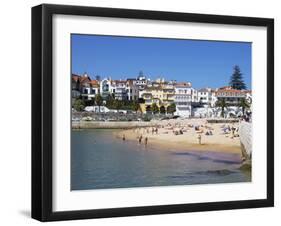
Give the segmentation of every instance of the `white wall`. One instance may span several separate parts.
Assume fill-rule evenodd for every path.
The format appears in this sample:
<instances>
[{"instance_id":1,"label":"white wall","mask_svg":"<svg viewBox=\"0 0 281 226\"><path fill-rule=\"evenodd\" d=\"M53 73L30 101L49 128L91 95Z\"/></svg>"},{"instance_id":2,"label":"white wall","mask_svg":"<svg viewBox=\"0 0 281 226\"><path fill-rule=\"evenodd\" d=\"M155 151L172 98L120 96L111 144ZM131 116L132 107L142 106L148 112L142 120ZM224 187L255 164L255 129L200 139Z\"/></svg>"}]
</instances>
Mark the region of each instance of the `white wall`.
<instances>
[{"instance_id":1,"label":"white wall","mask_svg":"<svg viewBox=\"0 0 281 226\"><path fill-rule=\"evenodd\" d=\"M0 44L1 74L0 81L6 83L1 88L1 108L0 115L1 123L0 174L1 178L0 195L0 224L5 226L14 225L38 225L38 222L29 218L30 210L30 160L31 156L30 129L30 110L31 106L30 75L31 22L30 7L42 2L37 0L21 1L1 1L1 29ZM244 16L269 17L275 17L276 36L275 62L281 62L281 48L280 44L281 36L281 16L278 1L269 0L265 1L257 1L233 0L229 1L221 0L204 1L200 0L184 1L176 0L171 1L155 0L144 0L140 1L134 0L101 0L97 1L83 0L70 0L58 1L47 1L48 3L82 5L128 8L133 8L169 11L177 11L197 13L224 14ZM57 225L156 225L226 225L230 226L259 224L266 225L270 222L280 221L281 203L280 195L281 187L281 166L276 164L276 208L271 208L225 211L151 216L79 221L53 223ZM281 139L276 139L276 159L281 159ZM276 84L281 84L280 73L281 66L276 64ZM281 115L281 104L276 106L276 115ZM281 121L279 116L275 122L276 128L281 126ZM274 103L280 103L281 99L280 91ZM277 137L281 137L281 129L275 131ZM18 109L11 110L17 103ZM13 89L8 86L12 83Z\"/></svg>"}]
</instances>

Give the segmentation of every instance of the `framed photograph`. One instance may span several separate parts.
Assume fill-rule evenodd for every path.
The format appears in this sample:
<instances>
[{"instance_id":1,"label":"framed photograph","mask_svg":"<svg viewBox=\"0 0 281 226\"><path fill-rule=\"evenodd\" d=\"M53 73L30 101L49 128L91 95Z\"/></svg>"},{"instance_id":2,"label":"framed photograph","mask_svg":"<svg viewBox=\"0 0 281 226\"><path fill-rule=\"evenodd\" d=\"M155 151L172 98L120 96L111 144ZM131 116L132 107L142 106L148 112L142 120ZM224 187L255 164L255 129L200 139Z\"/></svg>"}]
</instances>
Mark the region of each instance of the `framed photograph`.
<instances>
[{"instance_id":1,"label":"framed photograph","mask_svg":"<svg viewBox=\"0 0 281 226\"><path fill-rule=\"evenodd\" d=\"M41 221L47 221L127 216L264 207L274 206L274 19L167 12L43 4L32 8L32 217Z\"/></svg>"}]
</instances>

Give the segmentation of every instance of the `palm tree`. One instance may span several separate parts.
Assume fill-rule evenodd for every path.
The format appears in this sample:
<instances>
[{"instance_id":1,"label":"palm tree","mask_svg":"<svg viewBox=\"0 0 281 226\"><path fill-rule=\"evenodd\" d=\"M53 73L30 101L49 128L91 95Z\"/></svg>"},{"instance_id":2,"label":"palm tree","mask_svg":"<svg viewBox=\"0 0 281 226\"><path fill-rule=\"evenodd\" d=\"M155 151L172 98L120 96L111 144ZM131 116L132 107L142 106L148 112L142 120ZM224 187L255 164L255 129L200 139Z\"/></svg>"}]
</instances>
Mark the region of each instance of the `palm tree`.
<instances>
[{"instance_id":1,"label":"palm tree","mask_svg":"<svg viewBox=\"0 0 281 226\"><path fill-rule=\"evenodd\" d=\"M159 108L156 103L153 103L151 107L151 112L152 110L153 114L155 114L159 112Z\"/></svg>"},{"instance_id":2,"label":"palm tree","mask_svg":"<svg viewBox=\"0 0 281 226\"><path fill-rule=\"evenodd\" d=\"M216 106L221 108L221 117L225 118L224 117L225 113L225 109L227 106L227 105L224 98L217 100L216 105Z\"/></svg>"},{"instance_id":3,"label":"palm tree","mask_svg":"<svg viewBox=\"0 0 281 226\"><path fill-rule=\"evenodd\" d=\"M245 113L245 110L249 108L250 106L248 102L245 98L242 98L240 102L239 101L239 105L242 109L243 117Z\"/></svg>"}]
</instances>

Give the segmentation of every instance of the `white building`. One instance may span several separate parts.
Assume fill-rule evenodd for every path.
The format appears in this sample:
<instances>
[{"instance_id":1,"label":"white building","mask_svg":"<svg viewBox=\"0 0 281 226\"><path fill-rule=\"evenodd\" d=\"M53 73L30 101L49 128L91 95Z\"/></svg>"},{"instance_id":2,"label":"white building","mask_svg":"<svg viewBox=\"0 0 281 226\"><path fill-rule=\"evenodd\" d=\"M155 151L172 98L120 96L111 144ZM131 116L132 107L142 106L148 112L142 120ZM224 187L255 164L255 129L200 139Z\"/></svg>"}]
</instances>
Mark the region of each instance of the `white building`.
<instances>
[{"instance_id":1,"label":"white building","mask_svg":"<svg viewBox=\"0 0 281 226\"><path fill-rule=\"evenodd\" d=\"M126 88L127 96L128 100L138 100L139 96L139 90L137 84L136 86L136 82L137 80L135 79L127 79L126 84Z\"/></svg>"},{"instance_id":2,"label":"white building","mask_svg":"<svg viewBox=\"0 0 281 226\"><path fill-rule=\"evenodd\" d=\"M97 94L99 94L99 85L97 80L92 80L88 82L87 83L87 87L85 87L84 91L88 99L89 100L90 100L94 99Z\"/></svg>"},{"instance_id":3,"label":"white building","mask_svg":"<svg viewBox=\"0 0 281 226\"><path fill-rule=\"evenodd\" d=\"M212 96L211 98L212 93L210 88L201 88L203 89L199 89L198 92L198 100L201 104L206 105L210 104L211 102Z\"/></svg>"},{"instance_id":4,"label":"white building","mask_svg":"<svg viewBox=\"0 0 281 226\"><path fill-rule=\"evenodd\" d=\"M208 88L199 89L198 92L198 103L199 101L202 105L206 106L208 105L210 107L214 107L217 100L216 95L216 91L212 89L207 87Z\"/></svg>"},{"instance_id":5,"label":"white building","mask_svg":"<svg viewBox=\"0 0 281 226\"><path fill-rule=\"evenodd\" d=\"M195 103L199 102L198 97L198 91L196 89L192 88L191 89L191 95L192 103Z\"/></svg>"},{"instance_id":6,"label":"white building","mask_svg":"<svg viewBox=\"0 0 281 226\"><path fill-rule=\"evenodd\" d=\"M103 79L100 83L100 94L105 98L109 95L113 95L115 99L120 100L137 100L138 98L138 87L136 84L136 80L134 79L120 80L113 80L109 79Z\"/></svg>"},{"instance_id":7,"label":"white building","mask_svg":"<svg viewBox=\"0 0 281 226\"><path fill-rule=\"evenodd\" d=\"M179 83L175 85L175 87L174 102L176 106L176 110L175 115L177 115L185 117L191 117L192 115L192 101L194 97L194 90L195 89L191 88L191 83Z\"/></svg>"},{"instance_id":8,"label":"white building","mask_svg":"<svg viewBox=\"0 0 281 226\"><path fill-rule=\"evenodd\" d=\"M112 80L111 83L112 88L112 92L114 95L115 99L120 100L126 100L127 98L127 92L126 85L126 81L122 80Z\"/></svg>"},{"instance_id":9,"label":"white building","mask_svg":"<svg viewBox=\"0 0 281 226\"><path fill-rule=\"evenodd\" d=\"M146 76L144 76L142 71L141 71L135 82L135 85L139 91L144 90L145 88L148 84L148 78L147 80Z\"/></svg>"},{"instance_id":10,"label":"white building","mask_svg":"<svg viewBox=\"0 0 281 226\"><path fill-rule=\"evenodd\" d=\"M100 93L103 98L105 98L112 93L113 93L113 90L115 93L115 87L112 87L111 84L111 80L110 78L107 78L103 79L100 83Z\"/></svg>"},{"instance_id":11,"label":"white building","mask_svg":"<svg viewBox=\"0 0 281 226\"><path fill-rule=\"evenodd\" d=\"M241 100L246 98L248 94L248 98L249 98L249 94L250 92L246 90L241 90L231 89L233 88L226 86L228 87L223 87L218 89L216 92L216 98L219 100L224 100L227 105L230 106L238 106L241 101Z\"/></svg>"},{"instance_id":12,"label":"white building","mask_svg":"<svg viewBox=\"0 0 281 226\"><path fill-rule=\"evenodd\" d=\"M84 100L92 100L99 92L99 82L96 80L91 80L91 79L86 73L82 76L72 74L72 98L77 98L81 97Z\"/></svg>"}]
</instances>

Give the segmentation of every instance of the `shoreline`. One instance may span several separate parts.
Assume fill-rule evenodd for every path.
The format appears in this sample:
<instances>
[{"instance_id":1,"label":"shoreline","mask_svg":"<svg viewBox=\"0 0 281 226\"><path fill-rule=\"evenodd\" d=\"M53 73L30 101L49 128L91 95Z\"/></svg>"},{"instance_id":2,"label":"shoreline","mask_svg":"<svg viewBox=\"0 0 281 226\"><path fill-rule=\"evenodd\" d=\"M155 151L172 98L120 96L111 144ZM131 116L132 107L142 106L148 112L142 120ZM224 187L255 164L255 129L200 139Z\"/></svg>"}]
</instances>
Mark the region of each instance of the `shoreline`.
<instances>
[{"instance_id":1,"label":"shoreline","mask_svg":"<svg viewBox=\"0 0 281 226\"><path fill-rule=\"evenodd\" d=\"M236 144L225 144L207 143L203 141L201 145L196 143L194 143L180 139L177 141L172 140L168 141L163 137L164 138L153 137L149 137L147 147L151 147L156 149L165 151L166 150L176 152L200 151L221 152L225 153L238 154L242 157L242 153L240 145ZM125 135L126 139L127 140L136 142L136 145L139 145L137 140L138 136L130 130L125 130L123 131L115 132L115 134L118 139L122 139L123 135ZM143 141L141 145L145 145L143 143Z\"/></svg>"},{"instance_id":2,"label":"shoreline","mask_svg":"<svg viewBox=\"0 0 281 226\"><path fill-rule=\"evenodd\" d=\"M142 136L141 145L145 145L144 141L147 137L147 147L161 150L180 151L207 151L239 154L242 159L242 151L239 136L231 131L225 132L225 128L238 128L240 124L236 122L222 123L212 123L208 122L208 119L198 118L196 119L172 119L160 121L141 122L137 121L116 122L90 121L72 122L72 129L119 129L118 131L114 131L113 134L117 139L123 139L124 135L125 140L134 141L139 145L138 137ZM205 135L211 131L212 135ZM199 144L199 136L201 140L201 144ZM155 131L157 127L157 133Z\"/></svg>"}]
</instances>

